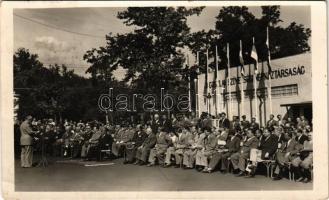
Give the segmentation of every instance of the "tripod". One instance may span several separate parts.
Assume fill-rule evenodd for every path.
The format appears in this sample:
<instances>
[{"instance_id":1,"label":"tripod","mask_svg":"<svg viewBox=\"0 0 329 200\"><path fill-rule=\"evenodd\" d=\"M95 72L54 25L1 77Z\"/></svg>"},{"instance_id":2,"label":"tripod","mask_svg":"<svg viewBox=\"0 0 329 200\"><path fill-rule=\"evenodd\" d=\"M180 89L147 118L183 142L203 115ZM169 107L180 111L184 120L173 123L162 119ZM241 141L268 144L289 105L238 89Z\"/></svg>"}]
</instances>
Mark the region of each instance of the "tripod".
<instances>
[{"instance_id":1,"label":"tripod","mask_svg":"<svg viewBox=\"0 0 329 200\"><path fill-rule=\"evenodd\" d=\"M41 167L42 166L44 168L48 166L48 162L46 156L45 147L44 136L42 136L41 141L41 159L38 164L37 167Z\"/></svg>"}]
</instances>

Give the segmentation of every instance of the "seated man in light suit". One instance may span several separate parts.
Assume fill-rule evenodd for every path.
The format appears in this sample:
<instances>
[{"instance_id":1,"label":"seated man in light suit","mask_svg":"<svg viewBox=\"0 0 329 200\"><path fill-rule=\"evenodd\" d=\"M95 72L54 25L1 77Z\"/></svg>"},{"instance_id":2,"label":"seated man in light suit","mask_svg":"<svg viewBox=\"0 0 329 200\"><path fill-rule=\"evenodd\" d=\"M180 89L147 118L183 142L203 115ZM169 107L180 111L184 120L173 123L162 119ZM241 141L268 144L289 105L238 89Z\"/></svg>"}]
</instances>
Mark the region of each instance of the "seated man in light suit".
<instances>
[{"instance_id":1,"label":"seated man in light suit","mask_svg":"<svg viewBox=\"0 0 329 200\"><path fill-rule=\"evenodd\" d=\"M183 164L185 169L192 169L194 165L195 159L196 154L199 149L200 151L203 147L203 140L205 136L205 134L201 131L200 127L197 131L195 126L192 126L191 131L191 133L188 133L188 142L187 140L188 145L183 154Z\"/></svg>"},{"instance_id":2,"label":"seated man in light suit","mask_svg":"<svg viewBox=\"0 0 329 200\"><path fill-rule=\"evenodd\" d=\"M203 170L206 171L208 167L208 160L215 152L217 146L217 142L218 140L216 136L212 131L211 129L205 128L204 130L205 136L203 140L203 145L202 149L197 151L196 158L196 165L198 166L197 169L199 171Z\"/></svg>"},{"instance_id":3,"label":"seated man in light suit","mask_svg":"<svg viewBox=\"0 0 329 200\"><path fill-rule=\"evenodd\" d=\"M303 148L297 153L298 157L294 158L292 161L293 170L297 178L298 176L299 178L295 181L299 182L303 182L306 183L311 181L311 173L310 169L312 164L313 164L313 145L312 134L310 131L308 134L308 139L304 141L303 146Z\"/></svg>"},{"instance_id":4,"label":"seated man in light suit","mask_svg":"<svg viewBox=\"0 0 329 200\"><path fill-rule=\"evenodd\" d=\"M244 176L245 174L246 165L246 161L250 156L250 150L254 148L255 150L258 146L258 144L259 142L253 131L249 130L247 130L247 137L245 141L241 142L241 147L239 151L239 152L232 154L230 158L233 166L234 171L239 170L240 170L239 174L236 176Z\"/></svg>"},{"instance_id":5,"label":"seated man in light suit","mask_svg":"<svg viewBox=\"0 0 329 200\"><path fill-rule=\"evenodd\" d=\"M278 180L282 179L283 175L283 171L285 168L285 166L295 158L297 157L297 153L302 149L302 145L301 145L296 141L291 132L285 134L285 138L287 142L284 142L281 146L276 153L276 163L275 174L276 174L273 180Z\"/></svg>"},{"instance_id":6,"label":"seated man in light suit","mask_svg":"<svg viewBox=\"0 0 329 200\"><path fill-rule=\"evenodd\" d=\"M234 153L238 152L238 151L240 147L241 136L240 135L238 132L229 139L227 140L224 139L227 138L226 132L227 134L228 132L227 128L226 130L222 132L219 138L219 142L221 141L225 141L227 142L223 145L219 146L219 147L218 151L214 154L210 161L209 166L207 170L207 172L211 173L219 163L221 160L221 166L220 170L224 173L228 166L227 159L229 157Z\"/></svg>"},{"instance_id":7,"label":"seated man in light suit","mask_svg":"<svg viewBox=\"0 0 329 200\"><path fill-rule=\"evenodd\" d=\"M172 144L172 140L170 136L166 131L165 133L163 128L160 128L160 132L156 135L157 141L155 147L152 149L151 149L149 157L149 164L147 165L148 167L156 165L155 164L156 159L158 160L158 164L161 165L165 164L164 163L164 155L166 152L168 147Z\"/></svg>"}]
</instances>

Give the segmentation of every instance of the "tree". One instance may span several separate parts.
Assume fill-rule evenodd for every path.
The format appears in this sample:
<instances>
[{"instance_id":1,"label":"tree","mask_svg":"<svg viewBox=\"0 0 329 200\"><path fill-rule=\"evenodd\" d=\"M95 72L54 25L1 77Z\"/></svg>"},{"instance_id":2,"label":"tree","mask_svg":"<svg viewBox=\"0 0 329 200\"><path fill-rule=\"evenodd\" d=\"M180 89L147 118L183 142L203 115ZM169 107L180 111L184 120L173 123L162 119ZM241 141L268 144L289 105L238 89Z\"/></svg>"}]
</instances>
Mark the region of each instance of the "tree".
<instances>
[{"instance_id":1,"label":"tree","mask_svg":"<svg viewBox=\"0 0 329 200\"><path fill-rule=\"evenodd\" d=\"M145 93L160 94L160 88L164 88L168 90L183 90L188 85L183 83L180 76L177 76L179 72L183 70L185 58L182 49L186 46L186 42L190 29L186 22L188 16L200 14L203 8L201 7L189 9L182 7L175 8L171 7L130 7L126 10L118 13L118 18L122 20L125 25L130 26L134 26L135 30L131 33L114 35L110 34L106 35L107 46L85 52L84 59L92 65L86 72L91 73L93 77L102 76L106 73L111 77L113 70L117 69L119 66L127 70L124 81L127 82L131 81L131 88Z\"/></svg>"}]
</instances>

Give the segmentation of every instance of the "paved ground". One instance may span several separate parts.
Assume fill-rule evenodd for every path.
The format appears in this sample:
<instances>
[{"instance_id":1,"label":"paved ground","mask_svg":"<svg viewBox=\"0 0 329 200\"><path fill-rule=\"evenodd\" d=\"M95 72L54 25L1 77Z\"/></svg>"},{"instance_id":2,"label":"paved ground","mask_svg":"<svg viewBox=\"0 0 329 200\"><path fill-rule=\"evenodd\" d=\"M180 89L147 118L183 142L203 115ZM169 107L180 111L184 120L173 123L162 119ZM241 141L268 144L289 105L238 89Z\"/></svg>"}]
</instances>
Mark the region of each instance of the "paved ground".
<instances>
[{"instance_id":1,"label":"paved ground","mask_svg":"<svg viewBox=\"0 0 329 200\"><path fill-rule=\"evenodd\" d=\"M254 178L250 178L236 177L231 174L223 174L216 172L209 174L201 173L194 170L187 170L172 168L151 167L130 165L123 165L121 159L112 161L81 163L77 161L55 162L51 163L47 168L19 168L19 160L16 160L15 175L16 191L200 191L205 190L210 191L233 190L307 190L312 189L312 183L307 184L294 182L287 180L273 181L263 175L258 175ZM104 164L97 166L93 164Z\"/></svg>"}]
</instances>

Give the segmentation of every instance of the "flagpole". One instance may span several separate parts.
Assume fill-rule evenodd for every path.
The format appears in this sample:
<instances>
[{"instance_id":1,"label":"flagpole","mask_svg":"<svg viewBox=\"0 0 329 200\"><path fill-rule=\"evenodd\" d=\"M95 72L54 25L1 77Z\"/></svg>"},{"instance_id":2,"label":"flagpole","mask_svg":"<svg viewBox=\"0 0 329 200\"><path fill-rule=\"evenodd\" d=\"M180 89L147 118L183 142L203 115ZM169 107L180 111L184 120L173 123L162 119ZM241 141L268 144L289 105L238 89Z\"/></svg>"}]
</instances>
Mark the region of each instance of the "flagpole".
<instances>
[{"instance_id":1,"label":"flagpole","mask_svg":"<svg viewBox=\"0 0 329 200\"><path fill-rule=\"evenodd\" d=\"M216 97L216 116L218 115L219 111L219 94L217 93L220 93L219 89L219 85L217 79L218 81L219 76L218 61L218 49L216 44L215 48L216 56L216 61L215 59L216 64L215 68L216 66L215 74L216 72L216 95L215 93Z\"/></svg>"},{"instance_id":2,"label":"flagpole","mask_svg":"<svg viewBox=\"0 0 329 200\"><path fill-rule=\"evenodd\" d=\"M206 95L207 101L206 100L207 108L207 113L210 114L209 104L210 106L210 104L208 96L209 92L209 88L208 77L208 63L209 65L208 61L209 63L208 58L209 60L208 55L208 50L207 48L206 55L206 68L207 82L206 80L207 88L207 92L206 90L207 95L206 93L207 97Z\"/></svg>"},{"instance_id":3,"label":"flagpole","mask_svg":"<svg viewBox=\"0 0 329 200\"><path fill-rule=\"evenodd\" d=\"M268 70L269 81L268 92L269 99L270 109L270 114L273 114L272 96L271 91L271 71L269 67ZM267 25L267 40L266 40L268 51L268 63L269 61L268 65L270 65L270 61L271 57L270 56L269 41L269 28Z\"/></svg>"},{"instance_id":4,"label":"flagpole","mask_svg":"<svg viewBox=\"0 0 329 200\"><path fill-rule=\"evenodd\" d=\"M190 79L190 75L189 71L187 72L188 74L188 92L189 106L189 112L191 112L191 86ZM190 71L189 60L189 56L187 52L187 61L188 71L189 69Z\"/></svg>"},{"instance_id":5,"label":"flagpole","mask_svg":"<svg viewBox=\"0 0 329 200\"><path fill-rule=\"evenodd\" d=\"M229 120L231 118L232 110L231 92L231 88L230 79L231 75L230 77L230 67L229 52L229 43L227 43L227 62L228 78L227 83L229 94L229 106L228 104L229 108L228 116Z\"/></svg>"},{"instance_id":6,"label":"flagpole","mask_svg":"<svg viewBox=\"0 0 329 200\"><path fill-rule=\"evenodd\" d=\"M196 106L195 104L196 108L197 115L199 118L199 97L198 99L199 95L198 97L199 89L199 76L198 78L199 72L199 52L197 52L196 55L196 60L197 70L196 68L197 73L197 77L196 84L197 82L196 89L196 93L195 91L196 97Z\"/></svg>"},{"instance_id":7,"label":"flagpole","mask_svg":"<svg viewBox=\"0 0 329 200\"><path fill-rule=\"evenodd\" d=\"M258 120L258 107L257 92L257 80L256 80L258 72L257 66L258 64L258 59L255 60L256 64L255 62L254 79L254 88L255 104L255 116L257 122ZM253 45L255 45L255 40L253 36Z\"/></svg>"},{"instance_id":8,"label":"flagpole","mask_svg":"<svg viewBox=\"0 0 329 200\"><path fill-rule=\"evenodd\" d=\"M243 61L241 64L242 65L240 70L241 70L240 72L241 76L241 91L240 89L241 93L241 115L244 115L244 71L242 74L242 67L243 69L244 65L243 67L244 63ZM240 56L243 56L242 49L242 40L240 40L240 50L242 55Z\"/></svg>"}]
</instances>

